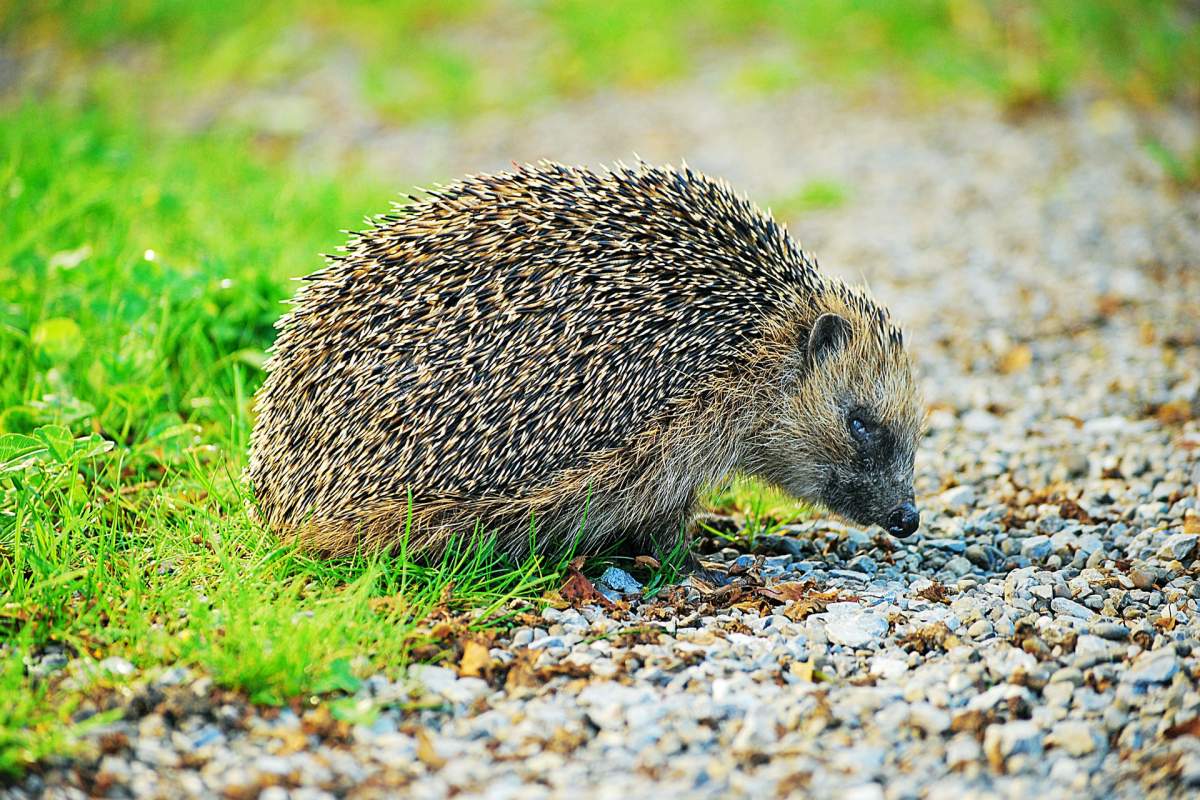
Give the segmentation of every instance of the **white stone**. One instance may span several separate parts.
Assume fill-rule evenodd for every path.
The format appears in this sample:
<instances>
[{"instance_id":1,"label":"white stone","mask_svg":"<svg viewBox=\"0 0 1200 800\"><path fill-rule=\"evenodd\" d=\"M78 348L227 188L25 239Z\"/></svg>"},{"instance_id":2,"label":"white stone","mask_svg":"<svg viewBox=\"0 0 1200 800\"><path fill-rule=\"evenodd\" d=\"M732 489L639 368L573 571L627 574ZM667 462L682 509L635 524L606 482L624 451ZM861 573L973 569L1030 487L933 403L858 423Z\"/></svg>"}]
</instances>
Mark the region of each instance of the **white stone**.
<instances>
[{"instance_id":1,"label":"white stone","mask_svg":"<svg viewBox=\"0 0 1200 800\"><path fill-rule=\"evenodd\" d=\"M971 485L960 485L942 492L937 499L947 510L956 511L963 511L974 505L976 501L976 491Z\"/></svg>"},{"instance_id":2,"label":"white stone","mask_svg":"<svg viewBox=\"0 0 1200 800\"><path fill-rule=\"evenodd\" d=\"M1097 618L1097 613L1079 603L1069 599L1061 597L1056 597L1051 600L1051 609L1056 613L1088 621Z\"/></svg>"},{"instance_id":3,"label":"white stone","mask_svg":"<svg viewBox=\"0 0 1200 800\"><path fill-rule=\"evenodd\" d=\"M993 724L985 730L984 749L993 763L1001 763L1011 756L1020 754L1035 758L1041 757L1043 750L1043 735L1041 729L1033 722L1024 720L998 724Z\"/></svg>"},{"instance_id":4,"label":"white stone","mask_svg":"<svg viewBox=\"0 0 1200 800\"><path fill-rule=\"evenodd\" d=\"M862 648L874 643L887 634L889 627L887 620L881 615L868 611L858 611L850 613L831 614L825 622L825 631L830 641L852 648Z\"/></svg>"},{"instance_id":5,"label":"white stone","mask_svg":"<svg viewBox=\"0 0 1200 800\"><path fill-rule=\"evenodd\" d=\"M1131 668L1121 673L1120 681L1133 684L1138 687L1169 682L1179 670L1178 659L1173 651L1149 651L1139 656L1134 662Z\"/></svg>"},{"instance_id":6,"label":"white stone","mask_svg":"<svg viewBox=\"0 0 1200 800\"><path fill-rule=\"evenodd\" d=\"M1200 534L1192 534L1178 533L1170 536L1163 542L1158 551L1159 558L1181 561L1189 556L1195 550L1197 542L1200 538Z\"/></svg>"},{"instance_id":7,"label":"white stone","mask_svg":"<svg viewBox=\"0 0 1200 800\"><path fill-rule=\"evenodd\" d=\"M1104 738L1100 732L1094 729L1085 722L1080 720L1063 720L1055 725L1045 741L1048 745L1059 748L1075 757L1086 755L1096 750L1104 744Z\"/></svg>"}]
</instances>

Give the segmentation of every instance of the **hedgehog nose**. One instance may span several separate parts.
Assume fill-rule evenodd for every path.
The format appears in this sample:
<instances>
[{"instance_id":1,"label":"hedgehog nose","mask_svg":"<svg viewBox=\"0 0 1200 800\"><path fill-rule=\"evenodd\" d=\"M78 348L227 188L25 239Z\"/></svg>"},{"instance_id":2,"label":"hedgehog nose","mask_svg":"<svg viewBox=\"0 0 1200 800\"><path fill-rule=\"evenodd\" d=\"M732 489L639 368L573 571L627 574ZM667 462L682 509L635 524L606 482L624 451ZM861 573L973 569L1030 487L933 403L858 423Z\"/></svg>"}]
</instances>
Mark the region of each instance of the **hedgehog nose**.
<instances>
[{"instance_id":1,"label":"hedgehog nose","mask_svg":"<svg viewBox=\"0 0 1200 800\"><path fill-rule=\"evenodd\" d=\"M912 502L907 502L892 511L889 515L887 521L887 531L898 538L905 538L911 535L918 529L920 522L920 516L918 510Z\"/></svg>"}]
</instances>

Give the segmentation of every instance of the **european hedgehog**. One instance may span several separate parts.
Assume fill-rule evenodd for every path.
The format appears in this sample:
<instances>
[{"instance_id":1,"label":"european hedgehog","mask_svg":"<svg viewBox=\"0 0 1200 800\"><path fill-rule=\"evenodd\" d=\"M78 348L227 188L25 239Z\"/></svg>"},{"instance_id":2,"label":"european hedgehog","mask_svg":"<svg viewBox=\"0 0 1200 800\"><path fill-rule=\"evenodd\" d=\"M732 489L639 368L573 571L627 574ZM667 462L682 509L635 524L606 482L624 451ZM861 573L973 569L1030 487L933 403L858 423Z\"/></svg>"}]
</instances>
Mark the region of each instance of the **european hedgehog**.
<instances>
[{"instance_id":1,"label":"european hedgehog","mask_svg":"<svg viewBox=\"0 0 1200 800\"><path fill-rule=\"evenodd\" d=\"M878 524L896 536L910 536L920 524L911 486L922 411L900 332L866 292L824 275L778 223L722 183L685 167L623 166L602 172L544 162L502 173L467 177L380 217L307 280L283 318L257 401L248 473L261 519L280 534L326 554L397 547L405 536L408 552L436 553L455 535L495 534L503 549L519 557L534 543L544 551L594 551L609 544L648 553L682 545L700 493L738 473L752 475L864 525Z\"/></svg>"}]
</instances>

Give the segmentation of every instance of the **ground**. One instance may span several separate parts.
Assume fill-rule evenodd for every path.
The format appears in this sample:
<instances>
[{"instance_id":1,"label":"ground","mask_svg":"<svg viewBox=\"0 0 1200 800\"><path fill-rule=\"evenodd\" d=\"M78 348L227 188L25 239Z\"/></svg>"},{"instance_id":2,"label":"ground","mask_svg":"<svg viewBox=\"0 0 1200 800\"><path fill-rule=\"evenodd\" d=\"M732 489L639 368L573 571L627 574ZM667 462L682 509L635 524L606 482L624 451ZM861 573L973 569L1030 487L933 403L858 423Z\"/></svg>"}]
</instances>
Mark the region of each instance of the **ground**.
<instances>
[{"instance_id":1,"label":"ground","mask_svg":"<svg viewBox=\"0 0 1200 800\"><path fill-rule=\"evenodd\" d=\"M356 102L346 65L334 59L296 84L232 92L206 104L159 97L155 113L186 127L219 115L266 151L315 114L338 120L287 142L318 177L285 183L279 206L255 166L211 179L172 155L74 116L78 140L50 137L43 160L76 158L81 181L56 196L28 170L3 175L9 194L53 199L21 210L31 240L66 230L41 261L19 241L7 249L14 307L38 308L35 324L6 307L9 329L29 331L28 385L6 376L6 432L70 388L99 408L65 435L72 447L124 453L122 465L81 473L117 516L17 472L16 539L0 539L12 583L0 619L14 642L0 686L21 702L0 716L10 740L37 752L0 790L7 797L663 797L799 796L864 798L1077 796L1186 797L1200 789L1200 507L1200 198L1147 141L1186 151L1197 128L1193 109L1078 88L1035 108L959 97L932 104L903 102L887 80L850 93L818 82L747 94L728 79L740 59L718 60L663 86L619 87L459 123L388 120ZM929 406L929 430L916 460L921 533L904 541L814 515L763 533L705 538L705 559L734 576L726 589L688 581L645 597L624 573L551 566L495 588L477 570L418 573L427 602L405 592L408 564L314 566L244 524L234 476L222 480L213 447L239 454L250 413L248 386L288 276L311 270L311 251L337 242L313 224L379 208L375 187L328 188L320 165L355 161L366 175L417 183L540 157L596 165L637 157L691 163L771 206L824 270L867 285L903 327ZM87 194L97 175L136 199L129 229L98 221L122 215ZM98 309L107 295L149 281L163 297L114 300L116 323ZM112 339L101 393L86 348ZM84 228L54 214L77 195L91 212ZM168 387L149 401L118 381L126 374ZM191 159L222 164L224 141L201 139ZM246 194L269 210L267 226L226 201ZM108 249L128 269L85 283ZM163 365L138 366L135 345L163 355ZM720 531L747 523L738 505L729 521L709 520ZM273 258L271 278L239 265ZM239 248L223 248L231 222L238 215ZM23 159L42 146L16 134ZM38 129L27 108L12 129ZM619 562L644 581L662 575ZM185 173L186 190L157 174ZM24 280L68 287L52 295ZM607 598L589 602L591 581Z\"/></svg>"}]
</instances>

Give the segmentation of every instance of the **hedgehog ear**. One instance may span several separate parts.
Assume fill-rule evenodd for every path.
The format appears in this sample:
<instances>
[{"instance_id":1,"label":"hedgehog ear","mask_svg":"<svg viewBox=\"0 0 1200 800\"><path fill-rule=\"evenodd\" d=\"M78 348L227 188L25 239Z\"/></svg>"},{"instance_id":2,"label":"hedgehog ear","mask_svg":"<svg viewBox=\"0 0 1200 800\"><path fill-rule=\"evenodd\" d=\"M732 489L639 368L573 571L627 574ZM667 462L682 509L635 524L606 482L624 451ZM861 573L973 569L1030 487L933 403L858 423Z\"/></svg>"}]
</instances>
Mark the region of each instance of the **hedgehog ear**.
<instances>
[{"instance_id":1,"label":"hedgehog ear","mask_svg":"<svg viewBox=\"0 0 1200 800\"><path fill-rule=\"evenodd\" d=\"M851 329L850 324L845 318L834 313L825 313L820 316L813 325L808 341L808 354L814 363L818 363L849 344L851 337Z\"/></svg>"}]
</instances>

